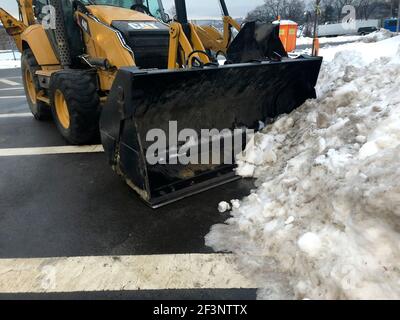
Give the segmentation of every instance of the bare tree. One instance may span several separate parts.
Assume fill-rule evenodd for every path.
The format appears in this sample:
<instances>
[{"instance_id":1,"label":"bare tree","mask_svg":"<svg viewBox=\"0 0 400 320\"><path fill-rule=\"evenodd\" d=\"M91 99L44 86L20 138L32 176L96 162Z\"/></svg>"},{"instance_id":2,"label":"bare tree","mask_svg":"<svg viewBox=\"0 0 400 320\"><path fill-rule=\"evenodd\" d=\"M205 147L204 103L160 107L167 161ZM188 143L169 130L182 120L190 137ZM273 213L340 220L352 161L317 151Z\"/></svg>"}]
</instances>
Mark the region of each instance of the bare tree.
<instances>
[{"instance_id":1,"label":"bare tree","mask_svg":"<svg viewBox=\"0 0 400 320\"><path fill-rule=\"evenodd\" d=\"M334 22L332 21L340 22L344 15L342 12L343 7L347 5L351 5L355 7L357 15L357 19L369 19L374 16L376 18L377 13L381 12L380 18L387 17L390 5L387 0L323 0L322 9L322 17L324 22ZM333 8L333 15L331 12ZM393 2L394 0L390 0Z\"/></svg>"},{"instance_id":2,"label":"bare tree","mask_svg":"<svg viewBox=\"0 0 400 320\"><path fill-rule=\"evenodd\" d=\"M364 19L369 19L370 17L379 6L380 5L380 1L372 0L359 0L357 6L357 11L359 18Z\"/></svg>"},{"instance_id":3,"label":"bare tree","mask_svg":"<svg viewBox=\"0 0 400 320\"><path fill-rule=\"evenodd\" d=\"M253 20L257 20L265 22L267 21L270 22L276 20L279 16L283 19L289 19L301 23L304 21L305 4L305 0L264 0L264 4L251 11L246 18L247 21Z\"/></svg>"},{"instance_id":4,"label":"bare tree","mask_svg":"<svg viewBox=\"0 0 400 320\"><path fill-rule=\"evenodd\" d=\"M255 9L249 12L245 20L248 21L252 21L271 22L273 19L274 21L274 16L272 15L270 10L264 5L262 5L255 8Z\"/></svg>"}]
</instances>

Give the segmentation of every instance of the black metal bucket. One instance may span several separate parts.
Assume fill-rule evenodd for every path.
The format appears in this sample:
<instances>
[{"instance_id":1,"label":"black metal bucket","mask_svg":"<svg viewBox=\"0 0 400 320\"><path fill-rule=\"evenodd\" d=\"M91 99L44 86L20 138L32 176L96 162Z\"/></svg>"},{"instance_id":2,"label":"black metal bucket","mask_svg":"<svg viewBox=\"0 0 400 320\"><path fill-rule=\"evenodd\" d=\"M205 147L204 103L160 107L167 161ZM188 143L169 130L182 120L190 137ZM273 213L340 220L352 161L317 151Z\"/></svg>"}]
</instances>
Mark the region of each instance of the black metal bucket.
<instances>
[{"instance_id":1,"label":"black metal bucket","mask_svg":"<svg viewBox=\"0 0 400 320\"><path fill-rule=\"evenodd\" d=\"M168 145L171 143L169 135L170 121L176 121L177 130L190 129L200 135L202 129L232 130L245 127L258 130L260 121L264 122L285 113L289 113L301 105L309 98L315 98L315 87L323 58L315 57L301 57L296 59L284 59L280 61L268 61L173 71L163 70L146 71L135 68L124 68L119 71L107 101L103 109L100 124L103 144L111 165L146 202L153 207L158 207L236 179L234 168L235 164L222 162L218 164L150 164L146 157L147 152L154 142L145 140L151 129L159 129L166 133ZM159 150L168 158L177 151L167 150Z\"/></svg>"}]
</instances>

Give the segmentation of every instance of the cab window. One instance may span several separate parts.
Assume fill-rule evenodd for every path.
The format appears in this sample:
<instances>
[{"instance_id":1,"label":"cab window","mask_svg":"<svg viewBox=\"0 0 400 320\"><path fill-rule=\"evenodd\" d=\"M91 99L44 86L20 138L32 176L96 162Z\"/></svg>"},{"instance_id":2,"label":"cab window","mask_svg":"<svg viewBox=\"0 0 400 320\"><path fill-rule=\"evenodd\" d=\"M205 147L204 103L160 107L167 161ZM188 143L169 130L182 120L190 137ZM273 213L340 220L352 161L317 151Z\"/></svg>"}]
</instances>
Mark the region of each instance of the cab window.
<instances>
[{"instance_id":1,"label":"cab window","mask_svg":"<svg viewBox=\"0 0 400 320\"><path fill-rule=\"evenodd\" d=\"M105 5L115 6L129 9L130 8L134 5L138 4L140 5L141 4L147 7L152 15L158 19L162 19L163 17L163 10L159 0L90 0L83 1L87 4Z\"/></svg>"}]
</instances>

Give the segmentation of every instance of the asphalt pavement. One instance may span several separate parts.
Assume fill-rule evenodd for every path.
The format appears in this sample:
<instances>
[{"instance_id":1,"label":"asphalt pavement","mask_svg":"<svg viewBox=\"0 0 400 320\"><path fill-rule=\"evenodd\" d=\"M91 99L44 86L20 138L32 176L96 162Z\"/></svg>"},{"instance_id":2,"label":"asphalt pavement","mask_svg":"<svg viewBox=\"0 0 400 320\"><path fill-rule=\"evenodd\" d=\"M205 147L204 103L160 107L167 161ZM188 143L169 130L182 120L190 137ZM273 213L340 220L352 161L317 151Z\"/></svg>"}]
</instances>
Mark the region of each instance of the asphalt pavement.
<instances>
[{"instance_id":1,"label":"asphalt pavement","mask_svg":"<svg viewBox=\"0 0 400 320\"><path fill-rule=\"evenodd\" d=\"M197 255L212 259L217 255L205 243L204 237L213 225L224 222L229 216L216 211L219 201L239 198L248 194L255 183L251 180L240 180L181 201L157 210L149 209L138 197L110 168L103 153L45 152L50 146L62 151L68 145L59 135L52 121L38 122L31 116L25 98L19 69L0 70L0 298L9 299L105 299L255 299L256 290L249 285L236 287L219 285L218 279L208 286L193 285L185 278L188 285L160 287L153 283L144 288L115 290L112 282L97 288L78 291L57 284L57 290L45 286L40 289L13 282L6 274L10 270L21 270L21 266L36 259L47 264L61 258L84 257L82 261L91 261L91 257L128 257L142 256L162 260L164 256L175 255L184 262L186 256ZM166 277L179 277L172 269L165 269ZM99 265L99 275L95 279L108 276ZM147 269L144 263L143 272ZM35 270L24 270L29 273ZM22 150L24 155L18 155ZM137 276L140 281L140 271Z\"/></svg>"}]
</instances>

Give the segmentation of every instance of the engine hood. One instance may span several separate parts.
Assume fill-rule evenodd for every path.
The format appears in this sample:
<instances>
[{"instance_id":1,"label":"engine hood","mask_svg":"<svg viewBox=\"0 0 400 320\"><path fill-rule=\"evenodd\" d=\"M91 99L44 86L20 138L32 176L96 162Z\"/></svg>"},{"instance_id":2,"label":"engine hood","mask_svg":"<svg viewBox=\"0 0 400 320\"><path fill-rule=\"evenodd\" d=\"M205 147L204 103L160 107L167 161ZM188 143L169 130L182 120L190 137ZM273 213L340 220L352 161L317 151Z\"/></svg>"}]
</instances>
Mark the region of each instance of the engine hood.
<instances>
[{"instance_id":1,"label":"engine hood","mask_svg":"<svg viewBox=\"0 0 400 320\"><path fill-rule=\"evenodd\" d=\"M88 10L96 17L103 22L110 26L113 21L142 21L140 22L149 21L157 21L157 19L143 13L128 9L119 7L103 5L91 5L87 6Z\"/></svg>"}]
</instances>

